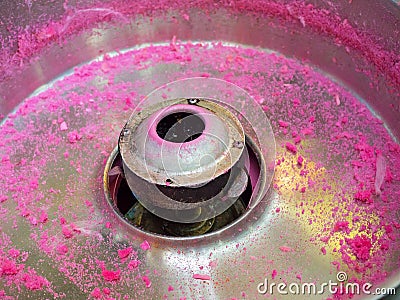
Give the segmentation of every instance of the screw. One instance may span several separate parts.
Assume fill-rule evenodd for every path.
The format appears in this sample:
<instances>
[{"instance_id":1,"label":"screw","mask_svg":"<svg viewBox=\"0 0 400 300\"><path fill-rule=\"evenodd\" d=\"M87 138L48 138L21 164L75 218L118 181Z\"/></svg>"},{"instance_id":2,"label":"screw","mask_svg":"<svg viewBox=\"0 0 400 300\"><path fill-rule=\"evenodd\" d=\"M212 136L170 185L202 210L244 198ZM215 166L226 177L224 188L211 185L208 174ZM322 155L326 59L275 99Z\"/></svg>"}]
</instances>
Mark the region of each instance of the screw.
<instances>
[{"instance_id":1,"label":"screw","mask_svg":"<svg viewBox=\"0 0 400 300\"><path fill-rule=\"evenodd\" d=\"M187 100L188 102L188 104L193 105L197 104L200 100L196 98L191 98Z\"/></svg>"},{"instance_id":2,"label":"screw","mask_svg":"<svg viewBox=\"0 0 400 300\"><path fill-rule=\"evenodd\" d=\"M243 142L239 141L234 141L233 143L233 147L241 149L241 147L242 149L244 145Z\"/></svg>"},{"instance_id":3,"label":"screw","mask_svg":"<svg viewBox=\"0 0 400 300\"><path fill-rule=\"evenodd\" d=\"M123 131L122 135L125 136L129 135L130 134L130 130L126 128L123 130Z\"/></svg>"}]
</instances>

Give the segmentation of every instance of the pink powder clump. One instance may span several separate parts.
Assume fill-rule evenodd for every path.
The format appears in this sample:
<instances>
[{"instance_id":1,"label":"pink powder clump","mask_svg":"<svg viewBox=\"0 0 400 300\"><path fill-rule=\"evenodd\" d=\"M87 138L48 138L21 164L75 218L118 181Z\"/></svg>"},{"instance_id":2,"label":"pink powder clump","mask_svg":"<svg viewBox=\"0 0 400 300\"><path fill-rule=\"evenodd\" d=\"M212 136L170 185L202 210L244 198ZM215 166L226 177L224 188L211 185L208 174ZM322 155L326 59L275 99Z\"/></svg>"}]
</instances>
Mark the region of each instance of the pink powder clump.
<instances>
[{"instance_id":1,"label":"pink powder clump","mask_svg":"<svg viewBox=\"0 0 400 300\"><path fill-rule=\"evenodd\" d=\"M297 147L291 143L290 142L286 142L285 146L287 150L294 154L298 153L297 152Z\"/></svg>"},{"instance_id":2,"label":"pink powder clump","mask_svg":"<svg viewBox=\"0 0 400 300\"><path fill-rule=\"evenodd\" d=\"M363 261L368 260L370 257L370 251L372 246L371 241L367 236L363 235L358 235L351 239L347 239L347 242L355 256L360 260Z\"/></svg>"},{"instance_id":3,"label":"pink powder clump","mask_svg":"<svg viewBox=\"0 0 400 300\"><path fill-rule=\"evenodd\" d=\"M323 236L325 237L321 237L320 240L325 243L329 241L330 237L331 236Z\"/></svg>"},{"instance_id":4,"label":"pink powder clump","mask_svg":"<svg viewBox=\"0 0 400 300\"><path fill-rule=\"evenodd\" d=\"M296 138L295 136L293 140L295 144L299 144L301 141L301 137L300 136L296 136Z\"/></svg>"},{"instance_id":5,"label":"pink powder clump","mask_svg":"<svg viewBox=\"0 0 400 300\"><path fill-rule=\"evenodd\" d=\"M49 283L44 277L37 275L35 271L31 270L30 269L27 273L23 274L22 279L25 285L28 290L39 290L43 288L44 286L48 286L50 284Z\"/></svg>"},{"instance_id":6,"label":"pink powder clump","mask_svg":"<svg viewBox=\"0 0 400 300\"><path fill-rule=\"evenodd\" d=\"M283 252L291 252L292 250L293 249L287 246L282 246L278 248Z\"/></svg>"},{"instance_id":7,"label":"pink powder clump","mask_svg":"<svg viewBox=\"0 0 400 300\"><path fill-rule=\"evenodd\" d=\"M11 248L8 252L8 253L11 257L16 258L20 256L20 251L17 249Z\"/></svg>"},{"instance_id":8,"label":"pink powder clump","mask_svg":"<svg viewBox=\"0 0 400 300\"><path fill-rule=\"evenodd\" d=\"M298 156L297 161L298 165L302 165L304 160L302 156Z\"/></svg>"},{"instance_id":9,"label":"pink powder clump","mask_svg":"<svg viewBox=\"0 0 400 300\"><path fill-rule=\"evenodd\" d=\"M149 288L151 287L151 282L149 278L147 277L149 276L142 276L142 279L148 289Z\"/></svg>"},{"instance_id":10,"label":"pink powder clump","mask_svg":"<svg viewBox=\"0 0 400 300\"><path fill-rule=\"evenodd\" d=\"M64 236L64 237L68 239L73 237L73 232L68 226L64 225L62 227L62 233Z\"/></svg>"},{"instance_id":11,"label":"pink powder clump","mask_svg":"<svg viewBox=\"0 0 400 300\"><path fill-rule=\"evenodd\" d=\"M69 143L73 144L81 140L82 139L82 135L80 134L76 131L71 131L73 132L68 133L68 139Z\"/></svg>"},{"instance_id":12,"label":"pink powder clump","mask_svg":"<svg viewBox=\"0 0 400 300\"><path fill-rule=\"evenodd\" d=\"M16 263L12 261L4 258L0 258L0 276L7 275L15 275L19 272L20 268L19 266L15 264Z\"/></svg>"},{"instance_id":13,"label":"pink powder clump","mask_svg":"<svg viewBox=\"0 0 400 300\"><path fill-rule=\"evenodd\" d=\"M92 298L98 299L102 297L102 294L100 288L96 287L91 293L91 297L94 297Z\"/></svg>"},{"instance_id":14,"label":"pink powder clump","mask_svg":"<svg viewBox=\"0 0 400 300\"><path fill-rule=\"evenodd\" d=\"M205 280L211 280L211 277L209 275L199 274L195 274L192 276L194 279Z\"/></svg>"},{"instance_id":15,"label":"pink powder clump","mask_svg":"<svg viewBox=\"0 0 400 300\"><path fill-rule=\"evenodd\" d=\"M146 240L140 244L141 249L144 250L148 250L150 249L150 245Z\"/></svg>"},{"instance_id":16,"label":"pink powder clump","mask_svg":"<svg viewBox=\"0 0 400 300\"><path fill-rule=\"evenodd\" d=\"M64 244L61 244L57 246L57 252L61 255L65 255L68 251L68 246Z\"/></svg>"},{"instance_id":17,"label":"pink powder clump","mask_svg":"<svg viewBox=\"0 0 400 300\"><path fill-rule=\"evenodd\" d=\"M44 211L42 211L39 218L39 222L43 224L47 222L48 218L48 214Z\"/></svg>"},{"instance_id":18,"label":"pink powder clump","mask_svg":"<svg viewBox=\"0 0 400 300\"><path fill-rule=\"evenodd\" d=\"M131 260L128 264L128 269L132 270L137 268L140 264L140 261L138 260Z\"/></svg>"},{"instance_id":19,"label":"pink powder clump","mask_svg":"<svg viewBox=\"0 0 400 300\"><path fill-rule=\"evenodd\" d=\"M349 223L350 222L344 221L339 221L335 223L333 231L336 232L342 231L348 233L350 232L349 225L348 227Z\"/></svg>"},{"instance_id":20,"label":"pink powder clump","mask_svg":"<svg viewBox=\"0 0 400 300\"><path fill-rule=\"evenodd\" d=\"M60 131L64 131L68 130L68 127L66 122L65 121L61 123L60 126Z\"/></svg>"},{"instance_id":21,"label":"pink powder clump","mask_svg":"<svg viewBox=\"0 0 400 300\"><path fill-rule=\"evenodd\" d=\"M371 204L373 201L371 197L372 195L370 191L366 190L362 190L357 192L356 192L354 196L354 199L367 204Z\"/></svg>"},{"instance_id":22,"label":"pink powder clump","mask_svg":"<svg viewBox=\"0 0 400 300\"><path fill-rule=\"evenodd\" d=\"M280 120L278 122L280 127L285 128L287 128L289 125L290 124L284 121Z\"/></svg>"},{"instance_id":23,"label":"pink powder clump","mask_svg":"<svg viewBox=\"0 0 400 300\"><path fill-rule=\"evenodd\" d=\"M105 269L102 271L102 275L104 279L104 280L109 281L118 281L120 279L120 275L121 271L119 270L114 271Z\"/></svg>"},{"instance_id":24,"label":"pink powder clump","mask_svg":"<svg viewBox=\"0 0 400 300\"><path fill-rule=\"evenodd\" d=\"M215 259L214 261L210 261L209 263L209 267L214 268L217 266L217 262Z\"/></svg>"},{"instance_id":25,"label":"pink powder clump","mask_svg":"<svg viewBox=\"0 0 400 300\"><path fill-rule=\"evenodd\" d=\"M117 251L118 253L119 258L122 259L127 258L133 251L132 247L127 247L129 248L121 249Z\"/></svg>"}]
</instances>

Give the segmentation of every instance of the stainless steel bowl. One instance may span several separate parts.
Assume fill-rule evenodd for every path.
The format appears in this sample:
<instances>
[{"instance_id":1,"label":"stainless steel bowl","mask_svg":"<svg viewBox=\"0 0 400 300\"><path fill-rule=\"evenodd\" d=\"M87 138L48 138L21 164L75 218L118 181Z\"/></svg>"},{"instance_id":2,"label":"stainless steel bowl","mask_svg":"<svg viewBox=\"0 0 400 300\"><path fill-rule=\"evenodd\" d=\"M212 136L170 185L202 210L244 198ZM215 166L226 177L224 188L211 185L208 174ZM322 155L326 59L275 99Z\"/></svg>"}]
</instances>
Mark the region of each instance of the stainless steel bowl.
<instances>
[{"instance_id":1,"label":"stainless steel bowl","mask_svg":"<svg viewBox=\"0 0 400 300\"><path fill-rule=\"evenodd\" d=\"M111 209L104 196L102 177L106 159L117 144L119 132L129 117L130 110L117 112L113 111L89 119L71 105L71 110L60 114L77 128L94 124L105 125L89 139L83 138L85 145L75 143L68 161L55 132L55 141L47 140L35 144L28 138L20 144L15 141L15 151L10 151L10 145L0 141L3 173L15 172L15 176L0 178L0 190L6 192L1 204L2 224L1 258L6 260L12 247L23 253L14 260L25 269L7 273L3 264L0 288L6 295L21 299L45 299L64 296L68 299L86 299L100 288L99 294L120 299L178 299L183 296L189 299L265 299L256 289L266 278L270 278L272 269L293 270L281 275L287 282L296 281L296 271L302 270L302 282L326 282L337 279L330 263L336 258L321 255L319 246L308 242L313 233L293 219L292 214L280 215L276 211L286 196L272 191L261 203L223 230L203 237L181 238L160 237L132 229ZM361 98L375 114L380 116L394 140L400 140L400 9L397 2L389 1L305 1L196 1L192 2L158 1L121 3L109 1L51 1L8 1L0 7L0 35L2 39L0 54L0 114L4 120L3 129L12 112L24 108L24 99L51 88L51 83L65 78L73 67L87 63L107 53L155 44L169 44L174 36L183 41L221 41L228 45L239 45L254 49L266 49L303 62L319 70ZM120 74L123 81L147 81L136 88L137 95L145 95L169 81L168 73L186 70L183 66L166 67L160 64L136 73ZM38 137L48 136L60 116L56 109L52 111L38 111L37 115L11 117L19 134L26 127ZM394 241L394 250L385 257L384 271L389 274L378 286L392 288L400 284L399 255L399 241ZM25 195L37 197L30 202L24 197L17 199L12 197L24 186L39 185L38 189ZM22 210L27 202L30 212L46 211L46 220L34 220ZM42 157L48 159L42 170L29 169L30 162ZM138 266L124 258L125 252L117 252L130 247L129 254L142 263ZM296 295L296 299L320 299L328 295ZM37 291L33 282L43 280L32 273L46 278ZM357 297L364 299L377 299L381 296L364 294ZM93 85L100 88L104 83L100 77ZM77 92L89 92L92 85L87 85ZM289 255L285 252L294 247L301 250ZM76 91L72 88L66 89L65 98ZM289 296L269 295L281 299ZM111 271L122 269L121 275ZM79 133L72 141L80 140ZM35 132L33 124L40 124ZM114 276L121 277L118 281L113 281Z\"/></svg>"}]
</instances>

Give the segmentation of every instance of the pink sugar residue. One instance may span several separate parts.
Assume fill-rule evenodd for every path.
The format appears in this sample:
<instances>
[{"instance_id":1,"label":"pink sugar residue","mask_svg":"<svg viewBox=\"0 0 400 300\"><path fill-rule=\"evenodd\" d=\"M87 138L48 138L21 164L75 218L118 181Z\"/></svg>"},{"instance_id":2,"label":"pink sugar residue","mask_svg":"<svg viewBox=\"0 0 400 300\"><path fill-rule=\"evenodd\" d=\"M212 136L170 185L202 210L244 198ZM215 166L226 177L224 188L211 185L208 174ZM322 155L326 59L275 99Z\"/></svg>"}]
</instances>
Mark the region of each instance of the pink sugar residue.
<instances>
[{"instance_id":1,"label":"pink sugar residue","mask_svg":"<svg viewBox=\"0 0 400 300\"><path fill-rule=\"evenodd\" d=\"M371 204L373 201L372 195L371 191L367 190L358 190L354 195L354 199L361 202L368 204Z\"/></svg>"},{"instance_id":2,"label":"pink sugar residue","mask_svg":"<svg viewBox=\"0 0 400 300\"><path fill-rule=\"evenodd\" d=\"M106 295L110 295L111 294L111 290L109 288L105 287L104 289L103 287L103 293Z\"/></svg>"},{"instance_id":3,"label":"pink sugar residue","mask_svg":"<svg viewBox=\"0 0 400 300\"><path fill-rule=\"evenodd\" d=\"M341 231L343 231L347 233L350 233L349 224L349 222L345 221L337 221L334 226L333 230L336 232Z\"/></svg>"},{"instance_id":4,"label":"pink sugar residue","mask_svg":"<svg viewBox=\"0 0 400 300\"><path fill-rule=\"evenodd\" d=\"M288 141L285 145L286 149L292 153L295 154L297 153L297 147L291 143L289 142Z\"/></svg>"},{"instance_id":5,"label":"pink sugar residue","mask_svg":"<svg viewBox=\"0 0 400 300\"><path fill-rule=\"evenodd\" d=\"M98 299L102 297L102 294L100 288L96 287L97 288L94 288L90 295L92 295L90 296L96 299Z\"/></svg>"},{"instance_id":6,"label":"pink sugar residue","mask_svg":"<svg viewBox=\"0 0 400 300\"><path fill-rule=\"evenodd\" d=\"M216 268L217 266L217 261L215 260L209 262L209 267L212 268Z\"/></svg>"},{"instance_id":7,"label":"pink sugar residue","mask_svg":"<svg viewBox=\"0 0 400 300\"><path fill-rule=\"evenodd\" d=\"M278 120L279 126L283 128L285 128L289 127L289 123L281 120Z\"/></svg>"},{"instance_id":8,"label":"pink sugar residue","mask_svg":"<svg viewBox=\"0 0 400 300\"><path fill-rule=\"evenodd\" d=\"M60 244L57 246L57 250L58 254L63 255L65 255L68 251L68 246L64 244Z\"/></svg>"},{"instance_id":9,"label":"pink sugar residue","mask_svg":"<svg viewBox=\"0 0 400 300\"><path fill-rule=\"evenodd\" d=\"M62 122L60 125L60 129L61 131L65 131L68 130L68 124L67 126L66 122Z\"/></svg>"},{"instance_id":10,"label":"pink sugar residue","mask_svg":"<svg viewBox=\"0 0 400 300\"><path fill-rule=\"evenodd\" d=\"M128 264L128 268L132 270L137 268L140 264L140 261L136 260L131 260Z\"/></svg>"},{"instance_id":11,"label":"pink sugar residue","mask_svg":"<svg viewBox=\"0 0 400 300\"><path fill-rule=\"evenodd\" d=\"M8 254L11 255L9 256L13 258L17 258L19 257L21 253L20 250L12 248L8 251Z\"/></svg>"},{"instance_id":12,"label":"pink sugar residue","mask_svg":"<svg viewBox=\"0 0 400 300\"><path fill-rule=\"evenodd\" d=\"M297 159L298 166L299 164L301 166L302 165L304 160L302 156L299 155Z\"/></svg>"},{"instance_id":13,"label":"pink sugar residue","mask_svg":"<svg viewBox=\"0 0 400 300\"><path fill-rule=\"evenodd\" d=\"M151 248L149 243L145 240L146 241L143 241L140 245L141 249L147 251L145 250L149 250Z\"/></svg>"},{"instance_id":14,"label":"pink sugar residue","mask_svg":"<svg viewBox=\"0 0 400 300\"><path fill-rule=\"evenodd\" d=\"M33 291L36 290L40 290L44 287L49 285L49 282L44 277L37 275L35 271L31 269L30 269L21 278L24 283L25 287L29 290Z\"/></svg>"},{"instance_id":15,"label":"pink sugar residue","mask_svg":"<svg viewBox=\"0 0 400 300\"><path fill-rule=\"evenodd\" d=\"M82 139L82 135L80 134L76 131L72 131L70 132L69 132L67 136L68 138L69 143L74 144L81 140Z\"/></svg>"},{"instance_id":16,"label":"pink sugar residue","mask_svg":"<svg viewBox=\"0 0 400 300\"><path fill-rule=\"evenodd\" d=\"M118 281L120 278L121 271L119 270L114 271L105 269L102 271L102 275L105 281Z\"/></svg>"},{"instance_id":17,"label":"pink sugar residue","mask_svg":"<svg viewBox=\"0 0 400 300\"><path fill-rule=\"evenodd\" d=\"M201 274L196 274L198 273L192 275L194 276L191 276L195 279L209 281L207 280L211 280L211 277L209 275Z\"/></svg>"},{"instance_id":18,"label":"pink sugar residue","mask_svg":"<svg viewBox=\"0 0 400 300\"><path fill-rule=\"evenodd\" d=\"M73 237L73 230L67 225L63 225L62 228L62 233L64 236L64 237L68 239Z\"/></svg>"},{"instance_id":19,"label":"pink sugar residue","mask_svg":"<svg viewBox=\"0 0 400 300\"><path fill-rule=\"evenodd\" d=\"M47 222L48 218L48 215L46 211L42 211L40 214L39 218L39 222L43 224Z\"/></svg>"},{"instance_id":20,"label":"pink sugar residue","mask_svg":"<svg viewBox=\"0 0 400 300\"><path fill-rule=\"evenodd\" d=\"M15 262L4 258L0 258L0 277L4 275L15 275L20 271L21 267L22 266L18 266Z\"/></svg>"},{"instance_id":21,"label":"pink sugar residue","mask_svg":"<svg viewBox=\"0 0 400 300\"><path fill-rule=\"evenodd\" d=\"M142 279L145 284L146 288L150 288L152 284L149 278L147 277L149 276L142 276Z\"/></svg>"},{"instance_id":22,"label":"pink sugar residue","mask_svg":"<svg viewBox=\"0 0 400 300\"><path fill-rule=\"evenodd\" d=\"M289 252L291 252L294 250L290 247L286 246L280 246L279 248L281 252L287 252L285 253Z\"/></svg>"},{"instance_id":23,"label":"pink sugar residue","mask_svg":"<svg viewBox=\"0 0 400 300\"><path fill-rule=\"evenodd\" d=\"M124 249L120 249L116 252L118 252L118 255L120 259L124 259L128 257L133 251L133 248L131 247L129 247Z\"/></svg>"},{"instance_id":24,"label":"pink sugar residue","mask_svg":"<svg viewBox=\"0 0 400 300\"><path fill-rule=\"evenodd\" d=\"M347 243L348 243L353 253L359 260L364 261L368 260L370 257L370 253L372 245L370 238L364 235L358 235L351 239L347 239Z\"/></svg>"}]
</instances>

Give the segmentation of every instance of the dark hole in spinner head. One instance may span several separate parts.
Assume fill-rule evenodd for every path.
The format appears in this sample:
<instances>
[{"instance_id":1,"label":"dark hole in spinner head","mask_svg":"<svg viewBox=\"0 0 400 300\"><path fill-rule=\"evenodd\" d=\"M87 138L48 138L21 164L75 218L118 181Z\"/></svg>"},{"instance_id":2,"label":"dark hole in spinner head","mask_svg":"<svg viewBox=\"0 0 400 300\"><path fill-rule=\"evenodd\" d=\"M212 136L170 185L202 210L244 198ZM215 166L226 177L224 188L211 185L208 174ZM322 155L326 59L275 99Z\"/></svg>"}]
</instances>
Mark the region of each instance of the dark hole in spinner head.
<instances>
[{"instance_id":1,"label":"dark hole in spinner head","mask_svg":"<svg viewBox=\"0 0 400 300\"><path fill-rule=\"evenodd\" d=\"M158 190L169 198L174 200L178 202L195 203L207 201L221 192L227 184L229 179L231 175L231 170L223 174L209 182L199 187L195 188L178 188L168 185L173 182L171 179L167 179L165 186L161 185L157 185Z\"/></svg>"},{"instance_id":2,"label":"dark hole in spinner head","mask_svg":"<svg viewBox=\"0 0 400 300\"><path fill-rule=\"evenodd\" d=\"M161 119L157 125L156 130L159 137L167 141L175 143L183 143L192 141L196 139L201 136L205 128L205 125L201 117L191 113L185 112L177 112L168 115Z\"/></svg>"}]
</instances>

